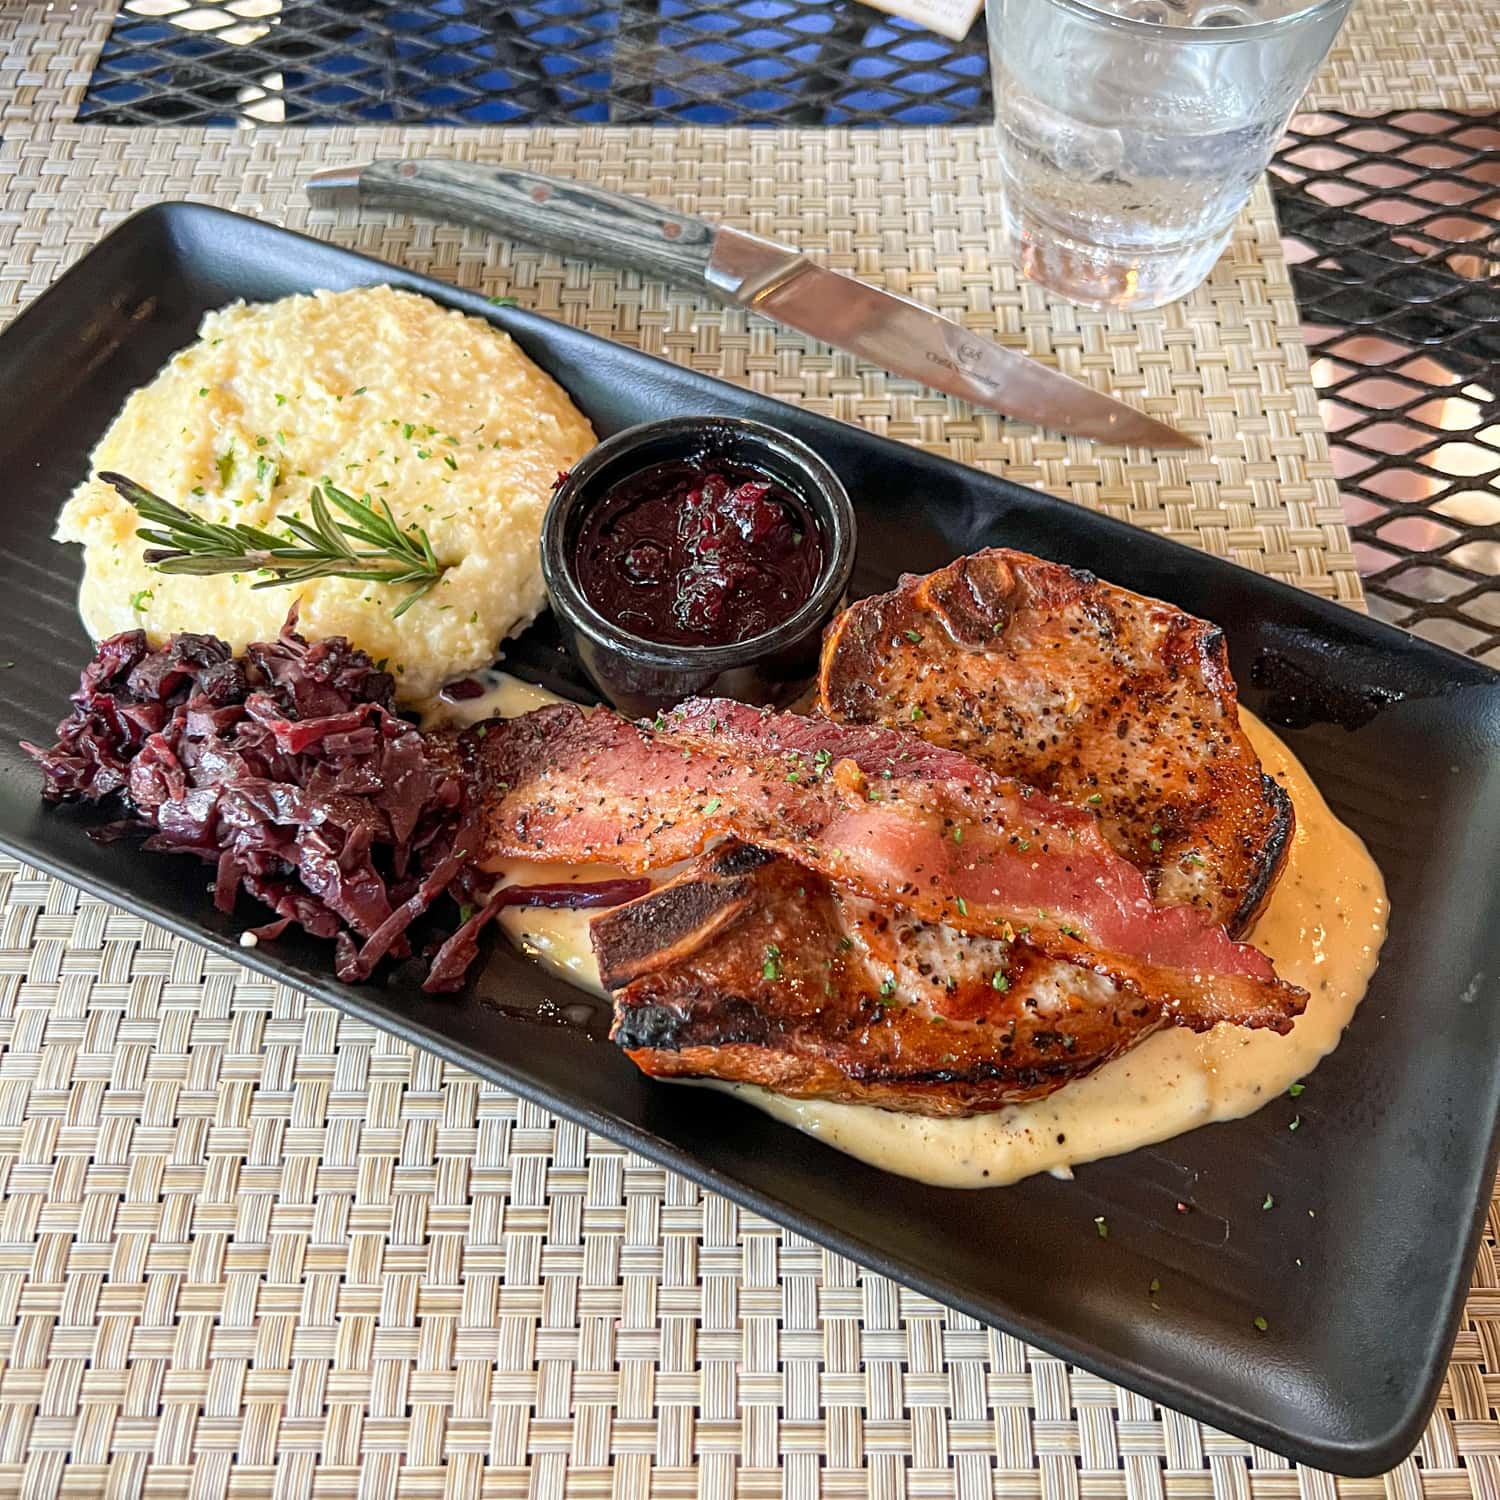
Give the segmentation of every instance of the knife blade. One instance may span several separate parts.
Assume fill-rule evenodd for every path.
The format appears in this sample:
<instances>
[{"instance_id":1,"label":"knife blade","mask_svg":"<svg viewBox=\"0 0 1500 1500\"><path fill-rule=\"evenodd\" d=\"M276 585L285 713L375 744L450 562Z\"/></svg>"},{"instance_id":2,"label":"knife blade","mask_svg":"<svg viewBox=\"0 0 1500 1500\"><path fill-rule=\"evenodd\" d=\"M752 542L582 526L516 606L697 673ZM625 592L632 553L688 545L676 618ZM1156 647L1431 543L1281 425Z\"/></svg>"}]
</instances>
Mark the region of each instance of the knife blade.
<instances>
[{"instance_id":1,"label":"knife blade","mask_svg":"<svg viewBox=\"0 0 1500 1500\"><path fill-rule=\"evenodd\" d=\"M516 169L437 159L405 159L320 169L307 180L308 198L315 207L369 206L482 227L495 233L571 256L606 261L739 305L942 392L1047 428L1111 442L1178 448L1199 446L1196 440L1122 402L939 315L922 304L823 266L792 247L727 226L718 226L640 198Z\"/></svg>"}]
</instances>

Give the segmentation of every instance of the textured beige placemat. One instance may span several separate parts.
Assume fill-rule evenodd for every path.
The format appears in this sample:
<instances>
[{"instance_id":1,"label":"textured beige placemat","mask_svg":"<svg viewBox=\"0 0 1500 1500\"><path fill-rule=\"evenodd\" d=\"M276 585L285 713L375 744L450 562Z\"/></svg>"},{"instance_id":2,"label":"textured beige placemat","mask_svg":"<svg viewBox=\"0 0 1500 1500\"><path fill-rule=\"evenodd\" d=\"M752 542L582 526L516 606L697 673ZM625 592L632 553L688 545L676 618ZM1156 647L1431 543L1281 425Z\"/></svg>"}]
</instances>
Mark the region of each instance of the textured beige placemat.
<instances>
[{"instance_id":1,"label":"textured beige placemat","mask_svg":"<svg viewBox=\"0 0 1500 1500\"><path fill-rule=\"evenodd\" d=\"M1166 1500L1461 1494L1493 1487L1500 1430L1490 1419L1497 1280L1489 1242L1444 1400L1419 1457L1386 1481L1334 1482L1198 1426L900 1289L433 1059L16 866L0 861L0 1495L239 1496L898 1496ZM108 16L96 8L0 7L0 320L33 297L107 228L142 203L187 195L303 226L295 184L313 165L420 148L566 171L817 246L834 263L908 292L1208 436L1203 457L1152 457L1080 445L978 415L762 324L628 276L594 272L448 228L373 220L319 225L318 233L780 396L1044 487L1352 603L1359 598L1272 213L1259 195L1210 285L1181 307L1130 321L1046 305L998 251L985 134L943 133L107 131L69 125Z\"/></svg>"},{"instance_id":2,"label":"textured beige placemat","mask_svg":"<svg viewBox=\"0 0 1500 1500\"><path fill-rule=\"evenodd\" d=\"M1491 113L1500 107L1500 7L1495 0L1355 0L1353 12L1304 102L1304 109L1337 109L1356 114L1375 114L1400 109L1435 108Z\"/></svg>"},{"instance_id":3,"label":"textured beige placemat","mask_svg":"<svg viewBox=\"0 0 1500 1500\"><path fill-rule=\"evenodd\" d=\"M1133 401L1208 441L1206 452L1153 455L1045 434L966 407L766 323L638 277L521 250L472 230L348 213L318 223L319 234L453 282L516 295L524 305L726 378L983 466L1346 601L1360 597L1273 213L1262 188L1209 282L1183 304L1132 319L1052 302L1018 276L999 244L989 132L802 132L617 129L484 132L367 130L151 131L62 125L7 136L0 148L5 215L0 235L23 253L0 260L0 304L20 305L136 206L170 196L215 202L301 228L309 223L299 184L318 165L414 149L546 168L655 198L825 251L828 262L927 301L976 328Z\"/></svg>"}]
</instances>

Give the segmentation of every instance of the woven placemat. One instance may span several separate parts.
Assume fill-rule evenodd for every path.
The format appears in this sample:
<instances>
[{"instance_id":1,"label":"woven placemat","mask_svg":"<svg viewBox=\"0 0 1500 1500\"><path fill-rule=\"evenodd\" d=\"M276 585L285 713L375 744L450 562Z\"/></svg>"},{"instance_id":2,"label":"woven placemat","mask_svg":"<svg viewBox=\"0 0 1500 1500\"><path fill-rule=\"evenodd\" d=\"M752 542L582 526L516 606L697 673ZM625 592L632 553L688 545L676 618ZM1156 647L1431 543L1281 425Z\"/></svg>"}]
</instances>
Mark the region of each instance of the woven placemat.
<instances>
[{"instance_id":1,"label":"woven placemat","mask_svg":"<svg viewBox=\"0 0 1500 1500\"><path fill-rule=\"evenodd\" d=\"M896 1496L1167 1500L1459 1494L1493 1483L1500 1440L1486 1393L1500 1318L1490 1243L1444 1399L1419 1455L1386 1481L1332 1481L1160 1408L891 1284L436 1059L16 865L0 860L0 1495L239 1496ZM319 223L317 233L776 395L1026 481L1354 604L1359 597L1269 200L1259 193L1210 284L1182 306L1131 320L1054 306L1016 279L998 244L985 133L114 131L69 124L109 12L36 6L0 10L0 319L30 299L115 222L148 201L191 196L305 227L297 183L315 165L419 149L569 172L819 248L831 262L918 297L1208 437L1204 455L1151 458L1056 439L958 406L765 325L633 277L560 262L455 229L376 218Z\"/></svg>"},{"instance_id":2,"label":"woven placemat","mask_svg":"<svg viewBox=\"0 0 1500 1500\"><path fill-rule=\"evenodd\" d=\"M1500 11L1493 0L1354 0L1353 11L1303 104L1305 109L1335 109L1355 114L1374 114L1400 109L1439 108L1493 114L1500 106Z\"/></svg>"},{"instance_id":3,"label":"woven placemat","mask_svg":"<svg viewBox=\"0 0 1500 1500\"><path fill-rule=\"evenodd\" d=\"M1493 1349L1499 1289L1489 1237L1448 1384L1418 1456L1385 1479L1337 1481L1210 1430L893 1284L436 1058L7 860L0 863L0 1495L149 1497L651 1497L656 1500L911 1496L929 1500L1261 1500L1492 1495L1498 1441L1482 1361Z\"/></svg>"},{"instance_id":4,"label":"woven placemat","mask_svg":"<svg viewBox=\"0 0 1500 1500\"><path fill-rule=\"evenodd\" d=\"M310 219L299 185L315 166L415 150L553 169L824 250L828 262L929 302L978 329L1133 401L1208 441L1203 453L1149 455L1052 435L972 409L747 315L633 275L545 257L467 229L374 216L324 215L315 230L341 243L463 285L516 295L525 306L797 403L985 467L1328 595L1354 602L1360 595L1273 212L1263 186L1210 281L1186 302L1134 319L1053 302L1017 276L1000 243L989 132L864 132L559 129L501 132L375 129L224 131L131 130L60 125L7 136L0 146L1 234L23 252L0 260L0 306L23 304L111 226L143 203L174 196L214 202L303 229Z\"/></svg>"}]
</instances>

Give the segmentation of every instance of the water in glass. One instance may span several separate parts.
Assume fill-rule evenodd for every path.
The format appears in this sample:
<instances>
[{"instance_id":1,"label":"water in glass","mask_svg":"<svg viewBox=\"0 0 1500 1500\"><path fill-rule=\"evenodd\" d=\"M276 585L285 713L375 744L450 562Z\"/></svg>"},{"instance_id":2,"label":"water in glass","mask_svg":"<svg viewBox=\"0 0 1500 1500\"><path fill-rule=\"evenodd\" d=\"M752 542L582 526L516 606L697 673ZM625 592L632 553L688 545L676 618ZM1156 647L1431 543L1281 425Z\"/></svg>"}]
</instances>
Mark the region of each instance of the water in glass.
<instances>
[{"instance_id":1,"label":"water in glass","mask_svg":"<svg viewBox=\"0 0 1500 1500\"><path fill-rule=\"evenodd\" d=\"M1349 0L1058 0L989 0L989 21L1005 218L1025 275L1086 305L1155 307L1183 295L1204 279L1228 242L1235 217L1267 164L1287 120L1343 20Z\"/></svg>"}]
</instances>

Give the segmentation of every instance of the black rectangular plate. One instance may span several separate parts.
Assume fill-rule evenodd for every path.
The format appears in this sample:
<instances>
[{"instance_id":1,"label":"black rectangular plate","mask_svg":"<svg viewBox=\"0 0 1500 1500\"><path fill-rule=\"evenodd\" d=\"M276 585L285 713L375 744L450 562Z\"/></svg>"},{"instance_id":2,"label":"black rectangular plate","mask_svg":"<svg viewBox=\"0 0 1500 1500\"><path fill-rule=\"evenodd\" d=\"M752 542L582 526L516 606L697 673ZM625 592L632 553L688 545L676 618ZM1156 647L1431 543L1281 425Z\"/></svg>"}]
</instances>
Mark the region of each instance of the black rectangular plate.
<instances>
[{"instance_id":1,"label":"black rectangular plate","mask_svg":"<svg viewBox=\"0 0 1500 1500\"><path fill-rule=\"evenodd\" d=\"M8 485L0 522L0 628L15 663L0 670L0 844L30 862L458 1062L875 1269L1159 1401L1303 1462L1355 1475L1382 1471L1412 1448L1439 1389L1493 1180L1500 1099L1500 933L1492 898L1500 838L1500 678L1480 666L1270 580L1043 495L308 238L217 210L174 203L145 211L113 233L0 335L0 469ZM291 939L247 953L234 942L239 925L212 912L201 866L89 840L86 814L42 807L38 776L16 741L47 741L91 648L73 610L80 554L48 540L53 517L125 396L192 339L203 312L230 301L383 282L406 286L503 326L566 387L603 435L642 420L683 413L737 413L776 423L817 447L845 479L860 513L859 593L989 544L1009 544L1070 563L1223 623L1247 703L1283 726L1338 813L1363 835L1388 878L1393 916L1382 965L1348 1035L1299 1099L1056 1179L979 1192L930 1189L859 1164L724 1097L651 1083L605 1041L602 1010L499 945L470 992L453 1000L424 999L409 972L357 989L334 981L327 945ZM510 657L523 674L578 693L566 661L541 626Z\"/></svg>"}]
</instances>

